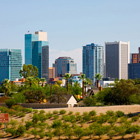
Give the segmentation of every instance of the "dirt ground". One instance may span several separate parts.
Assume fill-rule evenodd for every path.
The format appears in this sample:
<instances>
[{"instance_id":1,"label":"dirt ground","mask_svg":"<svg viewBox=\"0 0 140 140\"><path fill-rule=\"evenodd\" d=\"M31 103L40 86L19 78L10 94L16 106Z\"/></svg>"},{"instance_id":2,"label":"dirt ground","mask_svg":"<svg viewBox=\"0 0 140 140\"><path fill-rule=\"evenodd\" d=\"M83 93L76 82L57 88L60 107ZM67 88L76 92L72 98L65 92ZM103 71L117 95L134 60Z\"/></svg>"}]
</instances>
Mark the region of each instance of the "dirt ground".
<instances>
[{"instance_id":1,"label":"dirt ground","mask_svg":"<svg viewBox=\"0 0 140 140\"><path fill-rule=\"evenodd\" d=\"M107 106L91 107L81 107L65 108L55 108L43 109L47 112L53 112L55 110L59 111L63 109L67 111L68 114L69 111L73 111L73 115L76 112L80 112L81 116L83 113L84 112L88 112L94 110L98 113L96 114L99 115L101 113L105 113L109 110L115 111L114 112L119 110L124 112L126 114L130 113L139 114L140 112L140 105L119 105L117 106ZM28 138L26 134L24 137L16 138L9 137L5 138L0 138L0 139L5 140L9 140L13 139L20 140L34 140L33 136L29 136ZM32 115L32 113L29 113L31 114L27 114L24 118L23 116L24 121L29 120L31 119ZM15 119L19 121L21 123L22 123L21 119L23 118L14 117L10 117L10 119ZM140 134L137 135L135 140L140 140ZM108 138L108 136L103 136L102 139L107 140ZM130 137L127 139L128 136L126 134L125 139L126 140L130 140ZM88 137L84 137L81 139L87 139L87 140L90 138ZM118 139L120 140L120 136L119 136L115 138L112 139ZM95 136L94 139L98 139L98 136ZM59 138L55 137L52 139L55 140ZM66 138L61 137L62 140L63 138L63 140ZM42 110L42 109L38 109L38 110ZM52 122L47 122L50 123Z\"/></svg>"}]
</instances>

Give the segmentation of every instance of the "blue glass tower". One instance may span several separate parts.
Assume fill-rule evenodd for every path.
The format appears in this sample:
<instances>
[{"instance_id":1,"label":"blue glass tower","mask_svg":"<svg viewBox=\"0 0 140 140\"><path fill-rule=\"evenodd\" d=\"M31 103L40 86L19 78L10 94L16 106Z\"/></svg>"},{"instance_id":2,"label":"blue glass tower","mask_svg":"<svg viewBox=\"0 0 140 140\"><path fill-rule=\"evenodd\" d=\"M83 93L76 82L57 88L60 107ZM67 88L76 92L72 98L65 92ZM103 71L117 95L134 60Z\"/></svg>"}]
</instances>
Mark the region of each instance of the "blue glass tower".
<instances>
[{"instance_id":1,"label":"blue glass tower","mask_svg":"<svg viewBox=\"0 0 140 140\"><path fill-rule=\"evenodd\" d=\"M95 74L99 73L103 75L104 73L104 51L103 46L100 46L96 44L92 43L92 44L84 46L83 47L83 53L82 51L83 55L83 74L85 74L86 78L89 78L95 82L95 77L94 79Z\"/></svg>"},{"instance_id":2,"label":"blue glass tower","mask_svg":"<svg viewBox=\"0 0 140 140\"><path fill-rule=\"evenodd\" d=\"M34 66L36 66L38 69L39 74L38 75L39 78L45 78L47 82L49 78L49 44L47 40L47 32L44 32L40 31L42 32L38 31L40 32L35 32L35 34L25 34L25 63L26 65L31 64Z\"/></svg>"},{"instance_id":3,"label":"blue glass tower","mask_svg":"<svg viewBox=\"0 0 140 140\"><path fill-rule=\"evenodd\" d=\"M4 49L0 49L0 72L1 70L0 82L1 82L5 79L10 79L8 80L13 81L17 78L20 78L19 71L21 70L22 66L22 61L21 50L19 49L10 49L12 50Z\"/></svg>"}]
</instances>

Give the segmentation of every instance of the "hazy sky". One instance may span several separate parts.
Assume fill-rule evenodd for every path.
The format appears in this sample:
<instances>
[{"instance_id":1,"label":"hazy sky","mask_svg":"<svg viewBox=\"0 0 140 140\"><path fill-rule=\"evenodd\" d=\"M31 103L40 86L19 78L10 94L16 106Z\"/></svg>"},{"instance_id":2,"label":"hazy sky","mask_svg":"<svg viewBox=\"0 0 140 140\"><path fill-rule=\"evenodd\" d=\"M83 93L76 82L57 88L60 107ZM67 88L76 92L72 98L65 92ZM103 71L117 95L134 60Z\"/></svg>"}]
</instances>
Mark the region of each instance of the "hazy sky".
<instances>
[{"instance_id":1,"label":"hazy sky","mask_svg":"<svg viewBox=\"0 0 140 140\"><path fill-rule=\"evenodd\" d=\"M55 59L61 56L68 56L74 58L77 63L78 72L82 71L82 46L92 43L99 44L104 46L104 42L115 41L119 41L130 42L130 52L138 52L138 48L140 45L140 0L0 0L0 48L17 48L22 49L23 59L24 64L24 34L30 31L30 33L34 33L35 31L42 30L48 32L48 37L50 53L50 67Z\"/></svg>"}]
</instances>

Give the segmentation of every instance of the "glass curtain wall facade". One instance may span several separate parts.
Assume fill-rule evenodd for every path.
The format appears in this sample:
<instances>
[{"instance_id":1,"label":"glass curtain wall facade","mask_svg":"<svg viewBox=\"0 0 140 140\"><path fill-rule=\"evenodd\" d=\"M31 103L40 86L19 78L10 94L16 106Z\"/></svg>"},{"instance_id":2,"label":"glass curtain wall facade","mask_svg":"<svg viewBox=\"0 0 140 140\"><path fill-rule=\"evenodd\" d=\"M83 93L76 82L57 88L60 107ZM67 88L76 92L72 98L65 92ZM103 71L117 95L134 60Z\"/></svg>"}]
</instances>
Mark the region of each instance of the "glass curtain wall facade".
<instances>
[{"instance_id":1,"label":"glass curtain wall facade","mask_svg":"<svg viewBox=\"0 0 140 140\"><path fill-rule=\"evenodd\" d=\"M36 31L38 32L35 32L35 34L25 34L25 64L27 65L32 64L33 66L37 66L39 74L38 75L39 78L45 78L47 82L49 78L49 44L47 40L47 32L40 31Z\"/></svg>"},{"instance_id":2,"label":"glass curtain wall facade","mask_svg":"<svg viewBox=\"0 0 140 140\"><path fill-rule=\"evenodd\" d=\"M49 43L46 41L33 41L32 44L32 64L33 66L37 66L39 74L38 77L41 78L42 78L42 77L46 79L47 82L49 78Z\"/></svg>"},{"instance_id":3,"label":"glass curtain wall facade","mask_svg":"<svg viewBox=\"0 0 140 140\"><path fill-rule=\"evenodd\" d=\"M0 49L0 70L2 74L1 74L0 78L0 82L1 82L5 79L10 79L8 80L13 81L17 78L21 78L19 74L20 69L21 71L22 65L22 61L21 50L19 49L10 49L12 50L4 49Z\"/></svg>"},{"instance_id":4,"label":"glass curtain wall facade","mask_svg":"<svg viewBox=\"0 0 140 140\"><path fill-rule=\"evenodd\" d=\"M104 75L104 50L103 46L100 46L96 44L92 43L92 44L84 46L83 47L83 53L82 51L83 55L83 74L85 74L86 78L89 78L95 82L95 77L94 79L95 74L100 73L102 75Z\"/></svg>"}]
</instances>

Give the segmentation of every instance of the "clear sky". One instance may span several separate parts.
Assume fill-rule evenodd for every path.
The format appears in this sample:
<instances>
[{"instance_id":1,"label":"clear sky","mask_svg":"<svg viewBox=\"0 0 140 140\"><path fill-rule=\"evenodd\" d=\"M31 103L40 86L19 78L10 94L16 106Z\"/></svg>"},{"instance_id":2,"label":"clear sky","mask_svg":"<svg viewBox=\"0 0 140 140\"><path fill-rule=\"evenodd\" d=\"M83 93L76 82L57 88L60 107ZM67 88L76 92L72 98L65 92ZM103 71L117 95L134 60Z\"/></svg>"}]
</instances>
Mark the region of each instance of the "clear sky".
<instances>
[{"instance_id":1,"label":"clear sky","mask_svg":"<svg viewBox=\"0 0 140 140\"><path fill-rule=\"evenodd\" d=\"M24 64L24 36L27 32L34 33L35 31L42 30L48 32L48 39L50 46L50 67L55 59L61 56L68 56L74 58L77 65L78 72L82 71L82 46L92 43L98 44L104 46L104 42L115 41L119 41L130 42L130 53L138 52L138 47L140 47L140 0L0 0L0 48L17 48L22 49L23 59Z\"/></svg>"}]
</instances>

